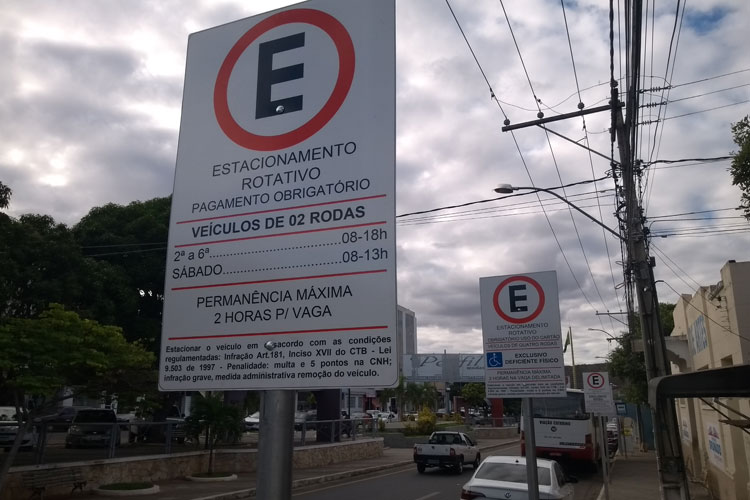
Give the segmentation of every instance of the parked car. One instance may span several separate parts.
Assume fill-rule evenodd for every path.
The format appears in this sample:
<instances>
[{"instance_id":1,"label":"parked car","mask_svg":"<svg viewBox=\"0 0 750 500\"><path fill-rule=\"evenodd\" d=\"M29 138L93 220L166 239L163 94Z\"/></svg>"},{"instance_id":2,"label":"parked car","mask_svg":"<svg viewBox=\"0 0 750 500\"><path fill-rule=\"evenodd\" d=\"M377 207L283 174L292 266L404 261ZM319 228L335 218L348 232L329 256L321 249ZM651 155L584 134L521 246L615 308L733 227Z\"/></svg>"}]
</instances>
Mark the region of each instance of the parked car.
<instances>
[{"instance_id":1,"label":"parked car","mask_svg":"<svg viewBox=\"0 0 750 500\"><path fill-rule=\"evenodd\" d=\"M479 465L481 459L479 449L469 436L461 432L449 431L438 431L431 434L427 444L414 444L413 459L416 464L419 473L424 473L427 467L452 468L458 474L462 473L465 464L471 464L476 469Z\"/></svg>"},{"instance_id":2,"label":"parked car","mask_svg":"<svg viewBox=\"0 0 750 500\"><path fill-rule=\"evenodd\" d=\"M118 423L116 415L114 411L110 409L80 409L76 413L66 435L65 446L67 448L90 446L109 446L112 439L116 440L114 445L119 446L120 442L120 427L113 425Z\"/></svg>"},{"instance_id":3,"label":"parked car","mask_svg":"<svg viewBox=\"0 0 750 500\"><path fill-rule=\"evenodd\" d=\"M16 411L15 407L0 407L0 424L4 423L7 425L0 425L0 445L5 451L9 451L15 441L19 427L24 423L19 423L16 415ZM37 434L34 428L25 433L21 445L22 450L32 449L37 443Z\"/></svg>"},{"instance_id":4,"label":"parked car","mask_svg":"<svg viewBox=\"0 0 750 500\"><path fill-rule=\"evenodd\" d=\"M491 456L484 460L468 482L463 485L460 498L464 500L471 500L479 498L527 498L528 492L526 464L526 458L518 456ZM556 500L572 500L574 496L574 489L571 483L576 483L577 479L566 476L558 463L552 460L542 459L537 459L537 470L540 498Z\"/></svg>"},{"instance_id":5,"label":"parked car","mask_svg":"<svg viewBox=\"0 0 750 500\"><path fill-rule=\"evenodd\" d=\"M90 407L74 406L67 406L58 409L55 413L39 417L35 422L39 422L48 426L48 429L52 431L56 430L63 431L67 431L75 416L78 411L84 409L95 409Z\"/></svg>"},{"instance_id":6,"label":"parked car","mask_svg":"<svg viewBox=\"0 0 750 500\"><path fill-rule=\"evenodd\" d=\"M185 419L175 404L167 407L160 408L153 412L145 416L138 411L136 417L130 420L128 428L129 432L128 438L129 442L165 442L169 426L171 433L171 439L179 444L184 444L187 437Z\"/></svg>"},{"instance_id":7,"label":"parked car","mask_svg":"<svg viewBox=\"0 0 750 500\"><path fill-rule=\"evenodd\" d=\"M244 419L245 431L258 431L260 424L260 413L259 411L245 417Z\"/></svg>"}]
</instances>

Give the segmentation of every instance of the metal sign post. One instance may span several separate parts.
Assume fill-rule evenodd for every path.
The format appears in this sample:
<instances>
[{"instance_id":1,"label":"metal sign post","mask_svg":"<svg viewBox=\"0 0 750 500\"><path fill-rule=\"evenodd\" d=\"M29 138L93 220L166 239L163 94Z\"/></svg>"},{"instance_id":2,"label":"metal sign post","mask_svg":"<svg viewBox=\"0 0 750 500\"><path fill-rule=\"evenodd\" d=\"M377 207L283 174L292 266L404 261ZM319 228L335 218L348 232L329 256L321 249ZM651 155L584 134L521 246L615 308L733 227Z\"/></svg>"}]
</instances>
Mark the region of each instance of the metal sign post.
<instances>
[{"instance_id":1,"label":"metal sign post","mask_svg":"<svg viewBox=\"0 0 750 500\"><path fill-rule=\"evenodd\" d=\"M261 392L261 405L260 426L258 450L258 465L257 498L287 500L291 497L293 444L294 426L295 394L293 391L276 390Z\"/></svg>"},{"instance_id":2,"label":"metal sign post","mask_svg":"<svg viewBox=\"0 0 750 500\"><path fill-rule=\"evenodd\" d=\"M536 464L536 442L533 418L533 398L523 398L524 430L525 435L526 453L527 480L529 500L539 500L539 493L538 472Z\"/></svg>"},{"instance_id":3,"label":"metal sign post","mask_svg":"<svg viewBox=\"0 0 750 500\"><path fill-rule=\"evenodd\" d=\"M601 429L600 450L602 465L603 480L605 496L605 500L609 500L609 476L608 472L609 465L608 446L606 430L605 417L600 416L597 421Z\"/></svg>"}]
</instances>

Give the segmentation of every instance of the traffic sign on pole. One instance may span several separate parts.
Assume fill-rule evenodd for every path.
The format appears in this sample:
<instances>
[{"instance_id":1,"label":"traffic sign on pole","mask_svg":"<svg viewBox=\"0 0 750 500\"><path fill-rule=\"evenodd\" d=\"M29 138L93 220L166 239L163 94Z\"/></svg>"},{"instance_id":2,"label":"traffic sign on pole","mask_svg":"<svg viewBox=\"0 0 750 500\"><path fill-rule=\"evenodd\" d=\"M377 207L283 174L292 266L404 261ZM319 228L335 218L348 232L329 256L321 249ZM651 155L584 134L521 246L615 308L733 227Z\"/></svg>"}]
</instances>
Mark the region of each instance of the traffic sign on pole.
<instances>
[{"instance_id":1,"label":"traffic sign on pole","mask_svg":"<svg viewBox=\"0 0 750 500\"><path fill-rule=\"evenodd\" d=\"M544 397L565 396L566 389L556 274L553 270L528 274L480 278L481 309L484 349L486 358L485 381L487 397Z\"/></svg>"},{"instance_id":2,"label":"traffic sign on pole","mask_svg":"<svg viewBox=\"0 0 750 500\"><path fill-rule=\"evenodd\" d=\"M193 34L189 38L182 112L169 235L159 385L161 390L308 389L391 386L397 384L395 233L395 2L313 0Z\"/></svg>"},{"instance_id":3,"label":"traffic sign on pole","mask_svg":"<svg viewBox=\"0 0 750 500\"><path fill-rule=\"evenodd\" d=\"M583 383L585 408L587 412L602 416L616 416L617 412L615 406L611 386L609 382L608 372L585 372L583 375Z\"/></svg>"}]
</instances>

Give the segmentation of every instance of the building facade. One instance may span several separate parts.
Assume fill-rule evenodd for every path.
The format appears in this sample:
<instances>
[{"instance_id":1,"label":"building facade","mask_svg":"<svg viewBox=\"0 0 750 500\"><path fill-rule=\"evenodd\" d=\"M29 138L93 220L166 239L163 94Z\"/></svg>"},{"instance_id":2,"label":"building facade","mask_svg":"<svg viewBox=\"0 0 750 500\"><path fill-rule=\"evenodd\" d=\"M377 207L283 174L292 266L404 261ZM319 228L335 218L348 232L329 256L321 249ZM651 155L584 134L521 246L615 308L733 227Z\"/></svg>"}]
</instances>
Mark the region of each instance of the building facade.
<instances>
[{"instance_id":1,"label":"building facade","mask_svg":"<svg viewBox=\"0 0 750 500\"><path fill-rule=\"evenodd\" d=\"M720 270L720 281L714 285L700 288L694 295L681 295L673 313L675 326L667 341L672 363L672 373L685 373L750 363L750 262L729 261ZM750 498L750 436L743 427L750 424L750 398L721 398L712 400L695 398L681 398L675 401L685 463L690 475L707 486L715 497L724 500L746 500Z\"/></svg>"}]
</instances>

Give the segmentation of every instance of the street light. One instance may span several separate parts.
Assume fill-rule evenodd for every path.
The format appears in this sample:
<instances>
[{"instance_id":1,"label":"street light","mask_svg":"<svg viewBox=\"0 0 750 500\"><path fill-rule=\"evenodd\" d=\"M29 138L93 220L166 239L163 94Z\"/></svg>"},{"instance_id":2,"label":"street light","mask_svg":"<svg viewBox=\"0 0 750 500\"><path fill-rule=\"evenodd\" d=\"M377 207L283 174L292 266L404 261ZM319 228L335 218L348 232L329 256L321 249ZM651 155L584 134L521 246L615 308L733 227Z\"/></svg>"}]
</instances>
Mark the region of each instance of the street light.
<instances>
[{"instance_id":1,"label":"street light","mask_svg":"<svg viewBox=\"0 0 750 500\"><path fill-rule=\"evenodd\" d=\"M605 333L608 337L606 341L611 342L611 340L619 340L620 338L621 337L616 337L612 335L608 332L602 329L588 328L589 331L597 331Z\"/></svg>"},{"instance_id":2,"label":"street light","mask_svg":"<svg viewBox=\"0 0 750 500\"><path fill-rule=\"evenodd\" d=\"M626 241L621 235L610 228L562 196L549 189L537 187L523 187L513 186L509 184L500 184L493 190L499 194L509 194L514 191L523 190L529 190L533 192L539 192L539 191L547 193L559 199L577 211L621 240Z\"/></svg>"}]
</instances>

